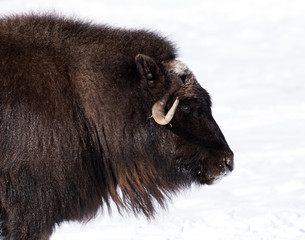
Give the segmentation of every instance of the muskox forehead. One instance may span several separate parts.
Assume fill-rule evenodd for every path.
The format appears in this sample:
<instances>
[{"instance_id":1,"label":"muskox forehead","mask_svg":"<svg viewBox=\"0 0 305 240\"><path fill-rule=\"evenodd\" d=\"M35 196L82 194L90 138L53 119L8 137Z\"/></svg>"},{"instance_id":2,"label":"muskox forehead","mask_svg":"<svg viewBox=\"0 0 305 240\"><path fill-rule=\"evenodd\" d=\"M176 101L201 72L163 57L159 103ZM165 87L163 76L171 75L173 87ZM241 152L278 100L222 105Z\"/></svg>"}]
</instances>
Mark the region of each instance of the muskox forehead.
<instances>
[{"instance_id":1,"label":"muskox forehead","mask_svg":"<svg viewBox=\"0 0 305 240\"><path fill-rule=\"evenodd\" d=\"M192 73L187 66L187 65L182 62L178 60L171 60L173 61L169 61L167 64L168 69L167 70L171 73L179 76L191 74Z\"/></svg>"},{"instance_id":2,"label":"muskox forehead","mask_svg":"<svg viewBox=\"0 0 305 240\"><path fill-rule=\"evenodd\" d=\"M170 77L174 75L178 76L182 79L185 88L190 88L194 86L197 87L199 86L197 81L194 75L187 65L182 62L178 60L171 60L165 64L167 71Z\"/></svg>"}]
</instances>

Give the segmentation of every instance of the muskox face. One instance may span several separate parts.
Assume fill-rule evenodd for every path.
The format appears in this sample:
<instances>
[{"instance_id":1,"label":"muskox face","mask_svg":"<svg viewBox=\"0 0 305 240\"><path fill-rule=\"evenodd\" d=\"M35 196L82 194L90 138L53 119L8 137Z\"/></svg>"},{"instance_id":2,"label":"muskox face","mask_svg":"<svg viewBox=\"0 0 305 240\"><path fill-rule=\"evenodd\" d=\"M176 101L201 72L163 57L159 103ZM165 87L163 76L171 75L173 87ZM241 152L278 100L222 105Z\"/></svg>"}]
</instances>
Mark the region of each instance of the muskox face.
<instances>
[{"instance_id":1,"label":"muskox face","mask_svg":"<svg viewBox=\"0 0 305 240\"><path fill-rule=\"evenodd\" d=\"M228 145L221 131L212 115L211 106L211 100L207 91L200 86L195 77L185 64L179 61L175 60L159 63L152 59L146 56L138 55L136 61L139 73L148 81L148 86L153 96L159 95L158 99L152 107L152 116L157 123L164 126L175 135L175 145L174 156L171 157L177 167L177 173L183 181L196 182L202 184L211 184L225 176L233 170L233 154ZM164 91L165 85L167 89Z\"/></svg>"}]
</instances>

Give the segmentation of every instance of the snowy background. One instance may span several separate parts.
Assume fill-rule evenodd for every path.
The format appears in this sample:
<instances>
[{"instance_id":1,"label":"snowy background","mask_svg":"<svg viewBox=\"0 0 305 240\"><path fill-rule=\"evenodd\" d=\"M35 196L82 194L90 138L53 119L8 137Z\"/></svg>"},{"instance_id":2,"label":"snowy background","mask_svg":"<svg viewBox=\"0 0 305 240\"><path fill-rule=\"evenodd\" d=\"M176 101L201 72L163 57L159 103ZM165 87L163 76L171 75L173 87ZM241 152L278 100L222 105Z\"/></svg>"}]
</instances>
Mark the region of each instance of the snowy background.
<instances>
[{"instance_id":1,"label":"snowy background","mask_svg":"<svg viewBox=\"0 0 305 240\"><path fill-rule=\"evenodd\" d=\"M173 198L167 211L161 211L157 218L150 222L141 217L121 216L114 210L111 217L106 213L85 225L78 223L64 223L57 228L50 240L104 239L155 240L205 239L210 240L251 239L301 240L305 239L305 59L305 0L192 0L176 1L155 0L151 1L137 0L132 1L114 0L109 1L95 0L29 0L0 0L0 15L16 13L55 11L68 16L76 16L99 23L106 23L116 26L132 28L146 28L158 31L176 43L179 48L180 57L193 71L200 82L212 95L214 116L225 135L235 155L236 167L233 173L216 185L192 188Z\"/></svg>"}]
</instances>

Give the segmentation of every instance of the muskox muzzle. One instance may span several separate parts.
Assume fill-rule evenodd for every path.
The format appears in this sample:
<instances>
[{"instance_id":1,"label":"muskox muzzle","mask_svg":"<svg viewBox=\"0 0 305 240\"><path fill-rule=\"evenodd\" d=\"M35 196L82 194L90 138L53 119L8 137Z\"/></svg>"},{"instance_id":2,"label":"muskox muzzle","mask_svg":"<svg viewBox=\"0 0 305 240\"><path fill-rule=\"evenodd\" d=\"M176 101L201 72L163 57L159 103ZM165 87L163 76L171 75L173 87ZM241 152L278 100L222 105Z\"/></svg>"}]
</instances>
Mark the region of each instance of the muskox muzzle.
<instances>
[{"instance_id":1,"label":"muskox muzzle","mask_svg":"<svg viewBox=\"0 0 305 240\"><path fill-rule=\"evenodd\" d=\"M233 171L234 167L233 152L229 158L225 158L224 162L225 164L226 170L228 171L225 171L229 173Z\"/></svg>"},{"instance_id":2,"label":"muskox muzzle","mask_svg":"<svg viewBox=\"0 0 305 240\"><path fill-rule=\"evenodd\" d=\"M189 166L188 167L192 176L193 181L197 182L201 184L206 184L210 185L216 183L224 177L229 175L233 171L234 167L234 157L232 151L226 151L225 153L221 150L208 150L206 153L200 156Z\"/></svg>"}]
</instances>

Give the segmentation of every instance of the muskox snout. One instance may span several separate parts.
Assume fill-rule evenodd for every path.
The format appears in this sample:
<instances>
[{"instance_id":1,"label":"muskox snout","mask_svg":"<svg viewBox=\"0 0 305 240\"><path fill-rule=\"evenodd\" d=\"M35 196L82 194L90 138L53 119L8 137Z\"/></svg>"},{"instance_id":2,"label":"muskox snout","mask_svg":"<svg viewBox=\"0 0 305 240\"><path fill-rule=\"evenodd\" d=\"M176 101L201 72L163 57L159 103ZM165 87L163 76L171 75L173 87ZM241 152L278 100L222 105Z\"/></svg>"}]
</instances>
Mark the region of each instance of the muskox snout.
<instances>
[{"instance_id":1,"label":"muskox snout","mask_svg":"<svg viewBox=\"0 0 305 240\"><path fill-rule=\"evenodd\" d=\"M225 156L224 163L227 171L225 172L229 173L233 171L234 167L234 156L232 152L231 154L229 154L226 158Z\"/></svg>"}]
</instances>

